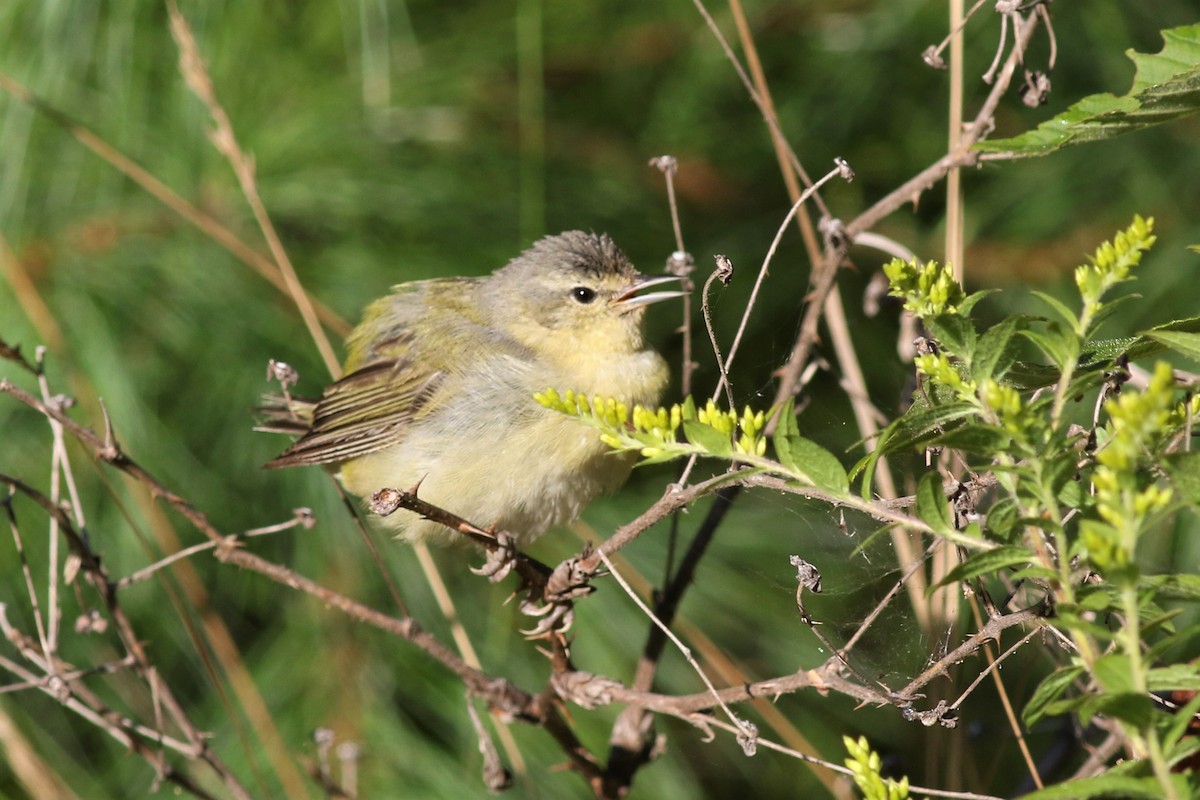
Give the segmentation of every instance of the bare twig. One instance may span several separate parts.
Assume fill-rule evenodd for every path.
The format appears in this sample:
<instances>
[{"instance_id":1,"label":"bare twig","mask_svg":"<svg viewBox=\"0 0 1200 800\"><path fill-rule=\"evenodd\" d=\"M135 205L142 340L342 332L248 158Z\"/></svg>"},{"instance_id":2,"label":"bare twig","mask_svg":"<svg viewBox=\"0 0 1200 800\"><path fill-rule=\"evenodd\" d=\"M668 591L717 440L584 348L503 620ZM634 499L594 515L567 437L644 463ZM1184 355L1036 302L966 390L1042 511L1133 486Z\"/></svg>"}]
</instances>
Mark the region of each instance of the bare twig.
<instances>
[{"instance_id":1,"label":"bare twig","mask_svg":"<svg viewBox=\"0 0 1200 800\"><path fill-rule=\"evenodd\" d=\"M723 358L712 322L709 295L713 282L717 280L727 287L733 278L734 270L731 260L723 254L715 254L716 267L706 280L702 290L702 308L705 325L720 374L718 385L713 394L714 401L724 387L729 409L734 407L734 399L731 386L729 382L726 364ZM681 482L685 482L691 469L685 469ZM691 459L689 465L694 464L696 459Z\"/></svg>"},{"instance_id":2,"label":"bare twig","mask_svg":"<svg viewBox=\"0 0 1200 800\"><path fill-rule=\"evenodd\" d=\"M691 394L691 377L698 365L694 360L692 353L691 302L694 285L689 276L695 267L693 258L684 245L674 183L674 177L678 170L678 162L673 156L665 155L651 159L649 164L663 173L668 195L669 208L675 239L676 248L667 261L667 272L681 278L682 304L682 322L679 330L682 340L682 360L680 393L685 397Z\"/></svg>"}]
</instances>

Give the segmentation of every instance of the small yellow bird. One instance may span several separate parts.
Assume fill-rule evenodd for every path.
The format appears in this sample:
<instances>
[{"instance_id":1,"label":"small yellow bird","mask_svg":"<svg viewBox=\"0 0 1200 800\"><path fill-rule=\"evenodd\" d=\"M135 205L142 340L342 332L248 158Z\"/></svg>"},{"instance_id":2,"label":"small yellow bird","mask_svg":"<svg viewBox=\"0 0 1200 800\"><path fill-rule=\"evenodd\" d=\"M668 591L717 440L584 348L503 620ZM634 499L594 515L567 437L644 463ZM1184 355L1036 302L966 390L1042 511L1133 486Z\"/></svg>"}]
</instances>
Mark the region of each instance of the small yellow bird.
<instances>
[{"instance_id":1,"label":"small yellow bird","mask_svg":"<svg viewBox=\"0 0 1200 800\"><path fill-rule=\"evenodd\" d=\"M574 521L592 499L623 484L633 466L634 454L615 454L582 422L539 406L532 395L548 388L616 398L630 404L657 405L667 381L667 363L644 342L643 316L646 305L681 295L679 291L638 292L677 278L641 276L608 236L572 231L543 239L488 277L425 280L397 285L391 294L371 304L348 339L345 377L328 387L318 402L291 401L286 422L280 408L268 409L272 430L290 430L304 435L266 468L339 464L338 477L349 492L364 499L383 488L409 489L420 484L419 497L474 522L512 533L522 545L554 526ZM383 523L410 541L447 539L449 529L408 512L396 512Z\"/></svg>"}]
</instances>

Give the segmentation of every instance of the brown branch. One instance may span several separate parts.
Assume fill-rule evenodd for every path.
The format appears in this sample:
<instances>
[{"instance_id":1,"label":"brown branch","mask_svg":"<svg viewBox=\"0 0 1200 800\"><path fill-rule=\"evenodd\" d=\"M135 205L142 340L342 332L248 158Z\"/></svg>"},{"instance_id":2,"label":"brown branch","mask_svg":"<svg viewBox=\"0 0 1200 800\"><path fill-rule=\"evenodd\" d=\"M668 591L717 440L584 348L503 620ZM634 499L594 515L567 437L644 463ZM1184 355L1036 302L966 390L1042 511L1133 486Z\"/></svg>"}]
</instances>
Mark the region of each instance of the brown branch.
<instances>
[{"instance_id":1,"label":"brown branch","mask_svg":"<svg viewBox=\"0 0 1200 800\"><path fill-rule=\"evenodd\" d=\"M74 520L57 504L36 489L11 476L0 474L0 482L31 499L57 522L72 551L80 560L82 573L88 582L100 595L116 633L132 663L132 669L149 688L182 731L197 758L216 772L225 786L236 798L249 800L250 795L232 772L209 747L204 737L191 721L180 702L168 686L161 682L141 642L118 600L115 585L109 578L101 562L75 527ZM145 748L132 736L117 736L115 725L101 725L130 749L150 761L161 772L163 767L152 755L157 751ZM71 706L72 696L59 700L80 714L84 705ZM157 742L163 735L150 732L143 735ZM52 678L53 661L47 660L45 667ZM6 380L0 380L0 391L11 386ZM77 696L81 691L81 684L74 684L73 691ZM66 429L71 429L64 416L61 421ZM33 396L23 392L28 399L40 404ZM109 715L99 714L98 719L107 719ZM99 713L92 707L89 712L93 715ZM122 723L120 730L127 730Z\"/></svg>"}]
</instances>

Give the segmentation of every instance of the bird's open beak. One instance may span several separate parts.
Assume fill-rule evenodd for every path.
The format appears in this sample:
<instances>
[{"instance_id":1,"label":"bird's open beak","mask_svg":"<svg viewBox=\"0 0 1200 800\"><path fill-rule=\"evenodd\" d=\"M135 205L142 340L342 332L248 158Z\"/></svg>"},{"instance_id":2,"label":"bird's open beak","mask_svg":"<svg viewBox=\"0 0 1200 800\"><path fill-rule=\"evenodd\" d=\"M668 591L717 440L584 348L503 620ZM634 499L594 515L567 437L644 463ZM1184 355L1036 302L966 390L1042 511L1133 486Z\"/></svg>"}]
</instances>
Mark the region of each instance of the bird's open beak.
<instances>
[{"instance_id":1,"label":"bird's open beak","mask_svg":"<svg viewBox=\"0 0 1200 800\"><path fill-rule=\"evenodd\" d=\"M623 292L612 301L613 305L625 310L642 307L665 300L683 296L684 292L680 291L661 291L644 294L638 294L647 288L681 280L678 276L666 275L668 276L641 276Z\"/></svg>"}]
</instances>

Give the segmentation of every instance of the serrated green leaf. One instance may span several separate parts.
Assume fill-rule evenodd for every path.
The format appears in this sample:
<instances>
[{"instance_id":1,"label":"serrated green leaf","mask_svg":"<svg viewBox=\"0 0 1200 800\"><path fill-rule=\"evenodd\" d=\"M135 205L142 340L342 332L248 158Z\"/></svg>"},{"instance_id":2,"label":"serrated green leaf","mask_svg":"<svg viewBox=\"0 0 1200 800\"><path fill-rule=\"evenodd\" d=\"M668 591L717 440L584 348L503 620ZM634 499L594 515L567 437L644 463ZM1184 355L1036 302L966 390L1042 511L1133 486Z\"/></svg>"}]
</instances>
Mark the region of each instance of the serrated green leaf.
<instances>
[{"instance_id":1,"label":"serrated green leaf","mask_svg":"<svg viewBox=\"0 0 1200 800\"><path fill-rule=\"evenodd\" d=\"M1028 564L1033 560L1033 556L1027 548L1015 545L1006 545L987 551L974 553L959 564L937 583L933 588L939 587L983 575L990 575L1005 567Z\"/></svg>"},{"instance_id":2,"label":"serrated green leaf","mask_svg":"<svg viewBox=\"0 0 1200 800\"><path fill-rule=\"evenodd\" d=\"M916 510L919 517L928 524L937 533L950 533L954 531L948 500L943 490L940 476L935 473L927 473L920 481L916 495Z\"/></svg>"},{"instance_id":3,"label":"serrated green leaf","mask_svg":"<svg viewBox=\"0 0 1200 800\"><path fill-rule=\"evenodd\" d=\"M978 341L971 364L971 378L978 382L988 378L999 380L1016 360L1016 350L1011 345L1013 335L1022 323L1021 318L1014 316L1006 319L984 332Z\"/></svg>"},{"instance_id":4,"label":"serrated green leaf","mask_svg":"<svg viewBox=\"0 0 1200 800\"><path fill-rule=\"evenodd\" d=\"M892 423L877 437L875 449L857 462L848 473L853 477L862 476L861 494L866 499L870 499L874 472L878 459L889 454L913 449L924 443L931 441L943 432L943 428L956 420L976 415L979 411L974 405L959 401L953 401L931 406L921 397L903 415Z\"/></svg>"},{"instance_id":5,"label":"serrated green leaf","mask_svg":"<svg viewBox=\"0 0 1200 800\"><path fill-rule=\"evenodd\" d=\"M1017 515L1017 507L1014 499L1006 496L996 501L987 512L985 524L989 537L997 541L1005 542L1013 539Z\"/></svg>"},{"instance_id":6,"label":"serrated green leaf","mask_svg":"<svg viewBox=\"0 0 1200 800\"><path fill-rule=\"evenodd\" d=\"M1147 331L1145 335L1161 343L1170 349L1196 361L1200 361L1200 334L1194 333L1186 333L1167 331Z\"/></svg>"},{"instance_id":7,"label":"serrated green leaf","mask_svg":"<svg viewBox=\"0 0 1200 800\"><path fill-rule=\"evenodd\" d=\"M933 439L952 423L978 414L977 406L963 402L954 402L941 405L920 407L914 404L907 412L888 427L881 436L877 448L885 454L902 450L909 450Z\"/></svg>"},{"instance_id":8,"label":"serrated green leaf","mask_svg":"<svg viewBox=\"0 0 1200 800\"><path fill-rule=\"evenodd\" d=\"M800 436L793 409L793 402L790 398L779 412L779 421L773 441L776 456L792 475L813 486L835 495L845 495L849 493L849 481L846 471L838 459L829 451L813 442Z\"/></svg>"},{"instance_id":9,"label":"serrated green leaf","mask_svg":"<svg viewBox=\"0 0 1200 800\"><path fill-rule=\"evenodd\" d=\"M1123 352L1132 360L1138 360L1159 354L1167 349L1164 343L1153 338L1152 334L1177 332L1188 333L1200 333L1200 317L1193 317L1174 321L1156 326L1129 341Z\"/></svg>"},{"instance_id":10,"label":"serrated green leaf","mask_svg":"<svg viewBox=\"0 0 1200 800\"><path fill-rule=\"evenodd\" d=\"M1121 98L1105 92L1084 98L1056 117L1017 137L982 142L975 147L984 152L1013 154L1018 157L1042 156L1068 145L1105 140L1127 132L1138 130L1191 114L1200 108L1200 25L1189 25L1163 31L1164 47L1158 54L1141 54L1130 50L1125 54L1135 62L1136 71L1130 92Z\"/></svg>"},{"instance_id":11,"label":"serrated green leaf","mask_svg":"<svg viewBox=\"0 0 1200 800\"><path fill-rule=\"evenodd\" d=\"M687 420L682 423L685 437L688 442L700 448L709 454L720 457L731 457L734 453L734 448L730 437L710 426L695 420Z\"/></svg>"},{"instance_id":12,"label":"serrated green leaf","mask_svg":"<svg viewBox=\"0 0 1200 800\"><path fill-rule=\"evenodd\" d=\"M1069 781L1045 788L1022 796L1022 800L1087 800L1091 798L1125 798L1129 800L1155 800L1163 796L1163 789L1155 779L1106 774L1099 776ZM1186 788L1181 796L1186 796Z\"/></svg>"},{"instance_id":13,"label":"serrated green leaf","mask_svg":"<svg viewBox=\"0 0 1200 800\"><path fill-rule=\"evenodd\" d=\"M1142 577L1141 581L1142 585L1153 588L1156 594L1162 599L1192 601L1200 601L1200 575L1183 573Z\"/></svg>"},{"instance_id":14,"label":"serrated green leaf","mask_svg":"<svg viewBox=\"0 0 1200 800\"><path fill-rule=\"evenodd\" d=\"M1060 378L1060 371L1047 365L1017 360L1008 371L1006 375L1006 382L1021 391L1030 390L1050 386Z\"/></svg>"},{"instance_id":15,"label":"serrated green leaf","mask_svg":"<svg viewBox=\"0 0 1200 800\"><path fill-rule=\"evenodd\" d=\"M1012 436L999 428L982 423L969 423L953 428L933 440L939 445L985 456L991 456L997 453L1007 451L1012 440Z\"/></svg>"},{"instance_id":16,"label":"serrated green leaf","mask_svg":"<svg viewBox=\"0 0 1200 800\"><path fill-rule=\"evenodd\" d=\"M973 356L977 335L973 325L970 320L958 314L941 314L924 320L931 333L947 352L956 356L966 361L970 361Z\"/></svg>"},{"instance_id":17,"label":"serrated green leaf","mask_svg":"<svg viewBox=\"0 0 1200 800\"><path fill-rule=\"evenodd\" d=\"M1177 664L1159 668L1151 669L1147 677L1150 691L1171 691L1175 690L1192 691L1200 691L1200 667L1193 664Z\"/></svg>"},{"instance_id":18,"label":"serrated green leaf","mask_svg":"<svg viewBox=\"0 0 1200 800\"><path fill-rule=\"evenodd\" d=\"M1082 666L1072 666L1058 669L1045 678L1038 686L1030 700L1026 703L1022 716L1026 728L1031 728L1046 714L1050 704L1056 701L1085 671Z\"/></svg>"}]
</instances>

